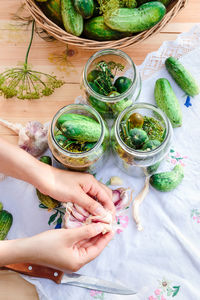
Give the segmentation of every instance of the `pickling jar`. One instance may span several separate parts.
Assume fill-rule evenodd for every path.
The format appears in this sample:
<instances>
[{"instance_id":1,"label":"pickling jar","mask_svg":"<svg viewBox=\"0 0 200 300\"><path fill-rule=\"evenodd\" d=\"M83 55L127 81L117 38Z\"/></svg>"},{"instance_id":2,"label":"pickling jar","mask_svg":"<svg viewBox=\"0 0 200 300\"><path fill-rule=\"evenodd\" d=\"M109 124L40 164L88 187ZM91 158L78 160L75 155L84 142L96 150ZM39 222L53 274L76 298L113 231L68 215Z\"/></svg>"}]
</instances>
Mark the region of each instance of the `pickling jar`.
<instances>
[{"instance_id":1,"label":"pickling jar","mask_svg":"<svg viewBox=\"0 0 200 300\"><path fill-rule=\"evenodd\" d=\"M157 169L160 163L169 151L172 139L173 132L172 129L171 124L165 113L155 106L147 103L138 103L126 109L119 115L114 124L111 131L111 147L115 162L119 168L128 174L135 177L146 176L153 174ZM158 121L164 130L164 137L162 143L156 148L152 150L148 151L137 150L133 149L126 144L123 140L121 134L121 122L126 122L133 113L138 113L144 116L151 117Z\"/></svg>"},{"instance_id":2,"label":"pickling jar","mask_svg":"<svg viewBox=\"0 0 200 300\"><path fill-rule=\"evenodd\" d=\"M81 88L83 88L88 104L94 107L104 118L109 119L113 119L117 117L121 111L130 106L137 100L140 94L141 88L141 78L136 66L130 57L124 52L120 50L112 49L105 50L100 50L90 57L85 66L83 72ZM114 95L117 93L112 93L112 95L107 95L107 96L100 94L91 87L91 71L95 70L96 66L101 62L105 62L110 65L112 70L113 76L113 82L115 82L118 77L125 76L131 80L131 84L128 89L124 92L123 92L118 95Z\"/></svg>"},{"instance_id":3,"label":"pickling jar","mask_svg":"<svg viewBox=\"0 0 200 300\"><path fill-rule=\"evenodd\" d=\"M64 107L57 112L53 118L49 130L48 141L49 147L51 151L54 158L54 166L61 168L65 168L76 171L82 171L89 172L94 174L100 168L104 165L108 157L109 148L109 144L110 140L107 125L97 111L92 107L87 105L81 104L71 104ZM101 128L101 134L99 139L93 148L89 150L80 153L72 152L62 148L55 138L55 135L58 130L57 125L56 126L58 118L64 114L69 114L67 113L79 114L91 117L100 124Z\"/></svg>"}]
</instances>

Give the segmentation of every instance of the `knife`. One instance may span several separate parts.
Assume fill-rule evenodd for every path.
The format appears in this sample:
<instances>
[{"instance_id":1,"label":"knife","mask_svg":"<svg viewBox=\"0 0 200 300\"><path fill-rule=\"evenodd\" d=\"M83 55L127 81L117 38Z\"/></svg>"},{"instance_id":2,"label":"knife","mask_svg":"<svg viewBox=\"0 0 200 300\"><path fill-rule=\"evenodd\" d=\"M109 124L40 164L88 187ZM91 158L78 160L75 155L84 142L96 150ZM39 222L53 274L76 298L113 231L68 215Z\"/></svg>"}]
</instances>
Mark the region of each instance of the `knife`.
<instances>
[{"instance_id":1,"label":"knife","mask_svg":"<svg viewBox=\"0 0 200 300\"><path fill-rule=\"evenodd\" d=\"M58 284L66 284L74 286L78 286L84 288L91 289L108 293L114 294L127 295L131 295L136 294L136 292L128 288L120 283L115 283L108 281L79 274L75 273L68 274L61 271L57 270L51 268L28 263L21 263L19 264L13 264L4 266L3 269L7 269L12 270L19 273L30 276L44 278L52 280Z\"/></svg>"}]
</instances>

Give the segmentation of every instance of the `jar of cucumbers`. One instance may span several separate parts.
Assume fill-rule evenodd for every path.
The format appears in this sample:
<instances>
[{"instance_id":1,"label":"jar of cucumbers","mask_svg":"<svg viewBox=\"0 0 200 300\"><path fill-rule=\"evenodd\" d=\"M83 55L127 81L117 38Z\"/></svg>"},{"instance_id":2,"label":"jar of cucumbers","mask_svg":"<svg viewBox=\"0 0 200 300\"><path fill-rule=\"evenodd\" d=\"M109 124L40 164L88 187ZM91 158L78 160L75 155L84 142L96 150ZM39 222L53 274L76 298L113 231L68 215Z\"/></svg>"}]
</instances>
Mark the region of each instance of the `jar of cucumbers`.
<instances>
[{"instance_id":1,"label":"jar of cucumbers","mask_svg":"<svg viewBox=\"0 0 200 300\"><path fill-rule=\"evenodd\" d=\"M170 147L172 136L172 129L171 124L165 113L155 106L147 103L138 103L124 110L118 117L113 126L111 133L111 141L113 154L117 165L128 174L134 176L146 176L154 173L157 169L161 161L167 154Z\"/></svg>"},{"instance_id":2,"label":"jar of cucumbers","mask_svg":"<svg viewBox=\"0 0 200 300\"><path fill-rule=\"evenodd\" d=\"M55 159L55 164L59 167L79 171L85 171L95 173L105 162L108 156L109 142L109 132L106 124L96 110L88 105L78 104L70 104L58 111L51 122L48 139L49 147Z\"/></svg>"},{"instance_id":3,"label":"jar of cucumbers","mask_svg":"<svg viewBox=\"0 0 200 300\"><path fill-rule=\"evenodd\" d=\"M133 61L127 54L120 50L109 49L107 50L102 50L95 53L88 61L85 66L83 73L82 86L84 89L88 104L92 106L106 119L113 119L126 108L130 106L138 99L141 89L141 80L140 75Z\"/></svg>"}]
</instances>

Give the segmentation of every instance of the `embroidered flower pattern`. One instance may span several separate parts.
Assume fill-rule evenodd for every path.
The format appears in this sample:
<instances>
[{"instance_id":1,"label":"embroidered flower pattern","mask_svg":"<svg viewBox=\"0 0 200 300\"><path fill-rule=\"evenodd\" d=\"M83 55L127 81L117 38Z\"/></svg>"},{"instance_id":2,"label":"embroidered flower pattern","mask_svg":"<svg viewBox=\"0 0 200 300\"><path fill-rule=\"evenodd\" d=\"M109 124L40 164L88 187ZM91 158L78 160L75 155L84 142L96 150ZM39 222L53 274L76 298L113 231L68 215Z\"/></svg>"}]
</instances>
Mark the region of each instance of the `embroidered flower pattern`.
<instances>
[{"instance_id":1,"label":"embroidered flower pattern","mask_svg":"<svg viewBox=\"0 0 200 300\"><path fill-rule=\"evenodd\" d=\"M128 216L127 215L123 216L124 215L118 215L120 216L116 216L116 221L118 226L119 225L120 228L117 228L116 232L119 234L124 231L122 230L124 229L128 226L129 220Z\"/></svg>"},{"instance_id":2,"label":"embroidered flower pattern","mask_svg":"<svg viewBox=\"0 0 200 300\"><path fill-rule=\"evenodd\" d=\"M180 286L173 286L169 280L164 279L160 281L159 280L159 284L158 288L154 290L153 295L149 296L148 299L149 300L166 300L170 298L175 297L178 293L180 289Z\"/></svg>"},{"instance_id":3,"label":"embroidered flower pattern","mask_svg":"<svg viewBox=\"0 0 200 300\"><path fill-rule=\"evenodd\" d=\"M65 208L61 207L57 207L53 209L50 209L43 204L41 203L40 202L39 207L43 209L47 209L49 212L53 212L53 213L50 217L48 223L48 225L51 225L53 223L55 225L55 229L58 229L62 227L62 223L65 212Z\"/></svg>"},{"instance_id":4,"label":"embroidered flower pattern","mask_svg":"<svg viewBox=\"0 0 200 300\"><path fill-rule=\"evenodd\" d=\"M104 293L99 291L94 290L90 290L90 296L94 298L94 299L103 300L104 300Z\"/></svg>"},{"instance_id":5,"label":"embroidered flower pattern","mask_svg":"<svg viewBox=\"0 0 200 300\"><path fill-rule=\"evenodd\" d=\"M170 149L170 151L167 157L167 161L174 165L179 164L180 164L184 167L185 165L184 160L188 158L187 156L183 156L178 152L173 149Z\"/></svg>"},{"instance_id":6,"label":"embroidered flower pattern","mask_svg":"<svg viewBox=\"0 0 200 300\"><path fill-rule=\"evenodd\" d=\"M191 218L196 222L199 224L200 222L200 209L192 209L191 212Z\"/></svg>"}]
</instances>

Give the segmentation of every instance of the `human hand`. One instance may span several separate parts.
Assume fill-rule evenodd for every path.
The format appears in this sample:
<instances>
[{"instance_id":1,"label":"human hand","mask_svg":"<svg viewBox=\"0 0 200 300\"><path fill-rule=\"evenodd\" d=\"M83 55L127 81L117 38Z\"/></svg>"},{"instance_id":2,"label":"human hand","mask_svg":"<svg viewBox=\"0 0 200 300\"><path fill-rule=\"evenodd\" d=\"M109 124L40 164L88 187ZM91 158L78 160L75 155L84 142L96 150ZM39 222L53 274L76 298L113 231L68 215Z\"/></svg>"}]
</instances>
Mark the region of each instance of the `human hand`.
<instances>
[{"instance_id":1,"label":"human hand","mask_svg":"<svg viewBox=\"0 0 200 300\"><path fill-rule=\"evenodd\" d=\"M4 263L4 265L13 263L26 262L53 267L61 270L74 272L81 268L81 267L95 258L99 255L113 237L113 233L108 233L102 236L103 225L100 223L87 225L74 229L64 229L50 230L29 238L13 240L14 241L2 241L2 248L3 250L3 245L7 243L7 248L10 242L10 251L5 249L5 257L1 257L2 260L0 264Z\"/></svg>"},{"instance_id":2,"label":"human hand","mask_svg":"<svg viewBox=\"0 0 200 300\"><path fill-rule=\"evenodd\" d=\"M69 201L77 204L84 208L93 215L98 215L105 216L106 214L105 209L110 210L114 217L115 213L115 207L112 201L112 191L106 186L96 180L93 175L83 173L67 171L54 168L41 163L43 165L42 167L46 170L41 172L42 178L39 182L38 188L42 193L47 194L61 202L67 202ZM99 200L97 201L93 199Z\"/></svg>"}]
</instances>

